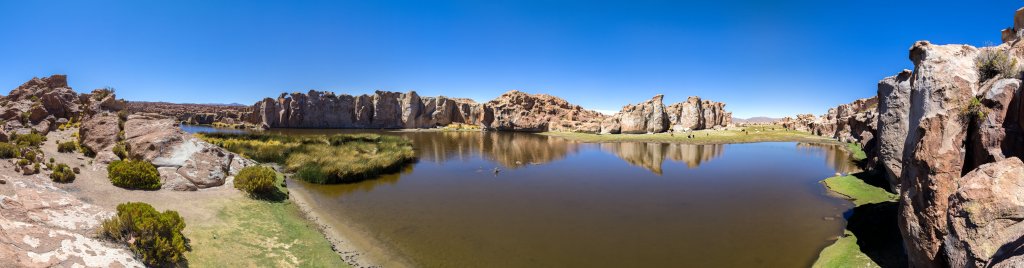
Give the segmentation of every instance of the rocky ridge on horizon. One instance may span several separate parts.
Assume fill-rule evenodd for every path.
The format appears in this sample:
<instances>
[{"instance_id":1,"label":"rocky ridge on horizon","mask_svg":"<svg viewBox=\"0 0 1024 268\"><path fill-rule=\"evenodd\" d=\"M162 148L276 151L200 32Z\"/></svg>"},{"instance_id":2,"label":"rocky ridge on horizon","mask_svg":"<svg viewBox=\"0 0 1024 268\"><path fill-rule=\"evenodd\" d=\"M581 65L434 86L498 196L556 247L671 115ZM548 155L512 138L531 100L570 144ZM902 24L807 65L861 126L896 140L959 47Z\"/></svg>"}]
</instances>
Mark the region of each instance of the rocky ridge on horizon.
<instances>
[{"instance_id":1,"label":"rocky ridge on horizon","mask_svg":"<svg viewBox=\"0 0 1024 268\"><path fill-rule=\"evenodd\" d=\"M209 125L217 122L232 125L242 123L241 115L249 106L230 104L185 104L162 102L129 101L126 108L132 113L153 113L171 117L184 124L195 125Z\"/></svg>"},{"instance_id":2,"label":"rocky ridge on horizon","mask_svg":"<svg viewBox=\"0 0 1024 268\"><path fill-rule=\"evenodd\" d=\"M594 133L620 133L616 131L601 131L605 122L619 122L633 120L644 120L644 133L656 133L666 131L677 125L694 130L728 125L732 115L724 110L725 104L692 97L687 101L666 107L662 104L650 107L661 109L658 113L647 111L625 111L642 105L628 105L618 115L608 116L570 103L560 98L546 94L531 94L515 90L509 91L490 101L481 104L469 99L444 97L421 97L414 91L405 93L378 91L371 95L354 96L329 92L311 90L306 93L283 93L277 99L267 98L255 104L240 115L241 121L264 128L338 128L401 129L431 128L440 127L455 123L479 126L483 129L503 131L541 132L548 131ZM656 119L649 124L645 122L652 116L660 116L666 120ZM640 133L634 131L627 125L627 133Z\"/></svg>"}]
</instances>

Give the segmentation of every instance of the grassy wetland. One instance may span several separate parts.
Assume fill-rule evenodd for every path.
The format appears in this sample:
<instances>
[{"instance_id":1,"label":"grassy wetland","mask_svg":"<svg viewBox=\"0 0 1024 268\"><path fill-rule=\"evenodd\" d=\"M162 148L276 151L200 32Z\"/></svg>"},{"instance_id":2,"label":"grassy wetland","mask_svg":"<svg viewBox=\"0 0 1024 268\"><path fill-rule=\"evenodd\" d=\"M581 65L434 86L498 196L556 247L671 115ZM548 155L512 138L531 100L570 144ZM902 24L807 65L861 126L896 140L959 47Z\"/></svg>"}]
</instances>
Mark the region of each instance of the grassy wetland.
<instances>
[{"instance_id":1,"label":"grassy wetland","mask_svg":"<svg viewBox=\"0 0 1024 268\"><path fill-rule=\"evenodd\" d=\"M374 177L384 173L395 172L416 159L411 141L400 137L374 134L293 135L255 133L245 134L219 133L206 133L197 135L206 141L258 161L276 163L284 166L286 171L294 173L295 177L309 182L325 184L334 183L352 182Z\"/></svg>"}]
</instances>

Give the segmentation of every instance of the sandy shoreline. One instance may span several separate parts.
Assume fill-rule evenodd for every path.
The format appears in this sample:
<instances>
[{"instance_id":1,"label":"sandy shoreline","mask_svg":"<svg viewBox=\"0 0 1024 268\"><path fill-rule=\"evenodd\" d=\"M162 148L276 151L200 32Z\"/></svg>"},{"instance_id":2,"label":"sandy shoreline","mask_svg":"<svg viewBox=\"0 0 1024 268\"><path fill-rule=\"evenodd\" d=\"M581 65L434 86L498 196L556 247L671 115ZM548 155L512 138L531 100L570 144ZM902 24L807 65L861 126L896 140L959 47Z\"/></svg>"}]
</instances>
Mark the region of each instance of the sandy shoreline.
<instances>
[{"instance_id":1,"label":"sandy shoreline","mask_svg":"<svg viewBox=\"0 0 1024 268\"><path fill-rule=\"evenodd\" d=\"M405 260L376 243L365 235L346 224L329 225L324 214L315 209L312 205L313 200L305 191L297 188L296 183L288 179L288 185L289 197L306 219L316 224L317 228L332 245L334 251L340 255L345 262L355 267L414 267Z\"/></svg>"}]
</instances>

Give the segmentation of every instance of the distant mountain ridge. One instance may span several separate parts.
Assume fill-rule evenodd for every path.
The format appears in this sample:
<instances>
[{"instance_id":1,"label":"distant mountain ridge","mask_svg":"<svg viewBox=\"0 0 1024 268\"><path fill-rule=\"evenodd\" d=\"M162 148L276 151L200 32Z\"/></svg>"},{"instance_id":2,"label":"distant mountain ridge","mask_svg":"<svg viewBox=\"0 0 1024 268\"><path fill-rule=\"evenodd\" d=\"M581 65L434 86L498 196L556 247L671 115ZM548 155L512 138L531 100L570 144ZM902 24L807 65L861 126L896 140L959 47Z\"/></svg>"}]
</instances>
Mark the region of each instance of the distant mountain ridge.
<instances>
[{"instance_id":1,"label":"distant mountain ridge","mask_svg":"<svg viewBox=\"0 0 1024 268\"><path fill-rule=\"evenodd\" d=\"M733 117L732 120L735 123L766 123L777 122L783 119L781 118L776 118L759 116L757 117L752 117L744 119L742 118Z\"/></svg>"}]
</instances>

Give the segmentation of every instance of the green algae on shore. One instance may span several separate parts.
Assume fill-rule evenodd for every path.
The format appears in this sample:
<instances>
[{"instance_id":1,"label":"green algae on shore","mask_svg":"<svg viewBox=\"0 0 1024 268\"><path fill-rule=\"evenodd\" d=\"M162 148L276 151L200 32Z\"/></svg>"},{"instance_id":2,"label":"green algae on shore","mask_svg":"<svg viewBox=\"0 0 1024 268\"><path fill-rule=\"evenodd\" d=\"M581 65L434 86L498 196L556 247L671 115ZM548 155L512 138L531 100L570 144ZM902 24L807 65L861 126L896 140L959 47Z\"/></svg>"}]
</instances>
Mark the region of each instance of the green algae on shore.
<instances>
[{"instance_id":1,"label":"green algae on shore","mask_svg":"<svg viewBox=\"0 0 1024 268\"><path fill-rule=\"evenodd\" d=\"M855 204L843 235L832 244L822 250L812 267L881 267L861 246L868 243L859 240L855 233L860 227L860 232L864 232L863 223L867 217L876 221L889 215L883 215L887 212L895 215L895 211L886 211L884 207L894 204L898 196L879 187L869 184L862 179L855 175L844 175L831 177L821 181L829 191L843 196ZM883 238L880 243L876 237L899 236L898 234L880 234L886 230L874 230L885 227L878 224L869 224L874 233L868 232L872 239L873 246L881 248L874 249L875 255L887 255L882 260L889 261L897 257L892 256L892 250L885 245L899 242L887 241ZM860 148L852 144L848 144L849 149ZM857 175L866 176L865 172ZM851 155L855 151L851 150Z\"/></svg>"},{"instance_id":2,"label":"green algae on shore","mask_svg":"<svg viewBox=\"0 0 1024 268\"><path fill-rule=\"evenodd\" d=\"M853 175L847 175L845 176L836 176L825 179L821 182L831 191L841 195L853 202L857 206L866 204L896 201L897 195L889 192L879 187L874 186L867 183L863 180Z\"/></svg>"},{"instance_id":3,"label":"green algae on shore","mask_svg":"<svg viewBox=\"0 0 1024 268\"><path fill-rule=\"evenodd\" d=\"M850 230L845 230L843 236L838 239L831 245L823 249L820 253L818 258L811 267L818 268L843 267L881 267L870 258L870 257L863 253L858 244L857 238Z\"/></svg>"}]
</instances>

